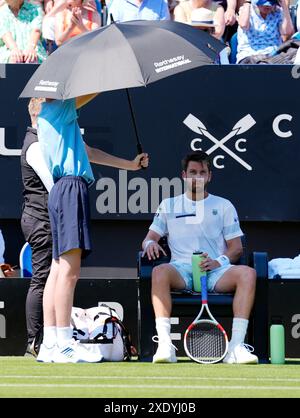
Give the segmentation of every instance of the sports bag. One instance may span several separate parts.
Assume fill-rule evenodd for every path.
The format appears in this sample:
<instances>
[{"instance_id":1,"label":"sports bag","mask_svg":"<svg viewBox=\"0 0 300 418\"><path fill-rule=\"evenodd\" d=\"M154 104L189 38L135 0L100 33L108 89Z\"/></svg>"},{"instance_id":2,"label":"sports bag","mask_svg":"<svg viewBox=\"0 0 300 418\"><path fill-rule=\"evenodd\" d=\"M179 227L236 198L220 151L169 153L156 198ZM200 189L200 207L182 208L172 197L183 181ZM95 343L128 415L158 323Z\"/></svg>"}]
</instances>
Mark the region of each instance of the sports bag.
<instances>
[{"instance_id":1,"label":"sports bag","mask_svg":"<svg viewBox=\"0 0 300 418\"><path fill-rule=\"evenodd\" d=\"M130 335L114 309L105 304L101 304L97 307L85 309L74 307L72 308L71 321L71 325L73 328L73 338L79 341L92 351L99 350L105 361L126 361L130 360L132 355L137 355L136 351L132 344Z\"/></svg>"}]
</instances>

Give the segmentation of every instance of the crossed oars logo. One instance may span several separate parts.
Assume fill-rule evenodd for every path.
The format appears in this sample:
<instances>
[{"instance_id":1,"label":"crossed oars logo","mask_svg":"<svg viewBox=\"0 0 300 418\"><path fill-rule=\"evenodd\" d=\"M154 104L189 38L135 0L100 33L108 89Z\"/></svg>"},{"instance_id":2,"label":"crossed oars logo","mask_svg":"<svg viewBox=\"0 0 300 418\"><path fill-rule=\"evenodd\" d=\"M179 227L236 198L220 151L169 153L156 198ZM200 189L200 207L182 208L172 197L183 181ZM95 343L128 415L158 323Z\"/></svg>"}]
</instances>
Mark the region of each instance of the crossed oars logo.
<instances>
[{"instance_id":1,"label":"crossed oars logo","mask_svg":"<svg viewBox=\"0 0 300 418\"><path fill-rule=\"evenodd\" d=\"M257 123L250 114L248 114L242 118L236 123L232 129L225 137L220 140L216 139L213 135L210 134L204 124L197 118L193 115L189 114L183 122L186 126L196 133L204 136L211 140L215 144L205 152L209 155L215 151L216 149L220 148L239 163L248 170L251 171L252 167L246 162L236 154L229 149L225 144L228 140L237 135L242 134L247 131Z\"/></svg>"}]
</instances>

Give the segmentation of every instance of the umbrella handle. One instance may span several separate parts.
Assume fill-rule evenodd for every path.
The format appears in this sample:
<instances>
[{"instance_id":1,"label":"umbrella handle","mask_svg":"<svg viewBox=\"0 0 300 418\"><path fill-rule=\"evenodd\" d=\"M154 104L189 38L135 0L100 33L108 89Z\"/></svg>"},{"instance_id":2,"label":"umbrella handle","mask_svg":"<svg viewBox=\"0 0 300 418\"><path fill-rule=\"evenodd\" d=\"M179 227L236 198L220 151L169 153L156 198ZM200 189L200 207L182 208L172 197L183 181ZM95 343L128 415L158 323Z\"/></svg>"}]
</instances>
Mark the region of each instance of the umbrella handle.
<instances>
[{"instance_id":1,"label":"umbrella handle","mask_svg":"<svg viewBox=\"0 0 300 418\"><path fill-rule=\"evenodd\" d=\"M141 144L138 140L137 145L137 150L138 154L139 154L143 153L143 149ZM140 167L145 170L147 168L142 166ZM142 158L140 161L141 163Z\"/></svg>"}]
</instances>

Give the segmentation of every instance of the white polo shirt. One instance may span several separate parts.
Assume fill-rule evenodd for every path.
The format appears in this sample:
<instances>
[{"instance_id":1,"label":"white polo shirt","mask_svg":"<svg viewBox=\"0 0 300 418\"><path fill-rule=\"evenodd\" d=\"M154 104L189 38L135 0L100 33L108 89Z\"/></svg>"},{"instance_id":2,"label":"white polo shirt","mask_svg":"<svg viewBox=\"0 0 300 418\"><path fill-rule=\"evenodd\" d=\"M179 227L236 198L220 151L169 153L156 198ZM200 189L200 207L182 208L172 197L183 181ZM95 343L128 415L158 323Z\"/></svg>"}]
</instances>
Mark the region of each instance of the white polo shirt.
<instances>
[{"instance_id":1,"label":"white polo shirt","mask_svg":"<svg viewBox=\"0 0 300 418\"><path fill-rule=\"evenodd\" d=\"M226 241L243 235L236 210L229 200L209 194L208 197L201 201L193 201L188 198L185 193L173 198L166 199L162 201L156 213L152 224L149 229L157 233L162 237L167 236L168 242L171 252L171 261L179 261L185 263L191 263L191 257L194 251L199 251L206 252L213 260L225 253L227 247Z\"/></svg>"}]
</instances>

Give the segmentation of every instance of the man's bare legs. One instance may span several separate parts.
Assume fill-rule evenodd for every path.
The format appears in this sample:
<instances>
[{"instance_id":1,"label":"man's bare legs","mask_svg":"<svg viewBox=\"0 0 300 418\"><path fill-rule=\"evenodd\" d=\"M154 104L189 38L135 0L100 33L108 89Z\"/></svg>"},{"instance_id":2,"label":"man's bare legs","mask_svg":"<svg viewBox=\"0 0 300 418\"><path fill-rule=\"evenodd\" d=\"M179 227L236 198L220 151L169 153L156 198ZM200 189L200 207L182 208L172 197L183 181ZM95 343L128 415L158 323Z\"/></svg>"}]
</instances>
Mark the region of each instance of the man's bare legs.
<instances>
[{"instance_id":1,"label":"man's bare legs","mask_svg":"<svg viewBox=\"0 0 300 418\"><path fill-rule=\"evenodd\" d=\"M158 348L153 358L153 362L176 362L175 347L172 345L170 332L171 330L170 319L172 307L172 302L170 293L171 289L185 289L185 282L175 268L169 264L161 264L153 269L152 274L152 302L155 314L156 322L156 326L158 337Z\"/></svg>"},{"instance_id":2,"label":"man's bare legs","mask_svg":"<svg viewBox=\"0 0 300 418\"><path fill-rule=\"evenodd\" d=\"M249 319L254 302L256 286L256 274L255 270L247 266L234 266L227 270L217 283L214 290L217 292L234 292L233 309L233 313L234 315L232 327L232 336L229 345L229 350L227 355L223 361L227 363L257 363L258 361L257 357L249 352L249 350L244 347L244 342L247 331Z\"/></svg>"}]
</instances>

